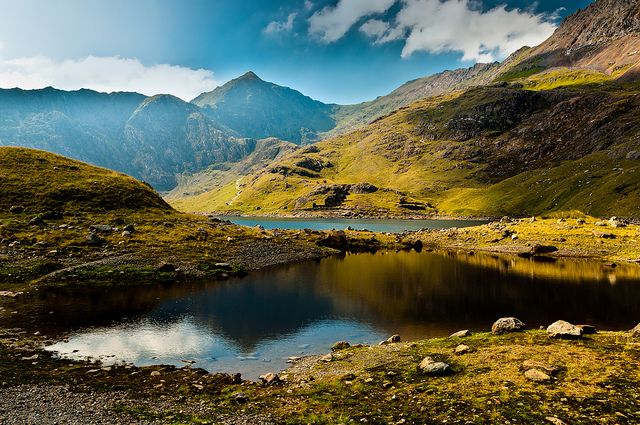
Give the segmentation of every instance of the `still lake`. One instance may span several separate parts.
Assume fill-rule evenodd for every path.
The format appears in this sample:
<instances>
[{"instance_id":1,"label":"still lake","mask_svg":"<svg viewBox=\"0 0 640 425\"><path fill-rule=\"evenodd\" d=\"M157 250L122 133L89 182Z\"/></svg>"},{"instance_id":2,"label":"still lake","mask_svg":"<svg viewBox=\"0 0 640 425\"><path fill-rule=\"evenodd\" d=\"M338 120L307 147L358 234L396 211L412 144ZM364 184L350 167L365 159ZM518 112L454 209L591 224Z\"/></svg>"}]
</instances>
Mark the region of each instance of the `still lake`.
<instances>
[{"instance_id":1,"label":"still lake","mask_svg":"<svg viewBox=\"0 0 640 425\"><path fill-rule=\"evenodd\" d=\"M397 332L405 340L446 336L461 329L486 330L499 317L512 315L521 318L531 329L561 319L580 324L592 324L603 330L625 330L635 326L640 319L640 266L624 265L613 268L596 261L569 259L537 261L512 257L446 252L381 253L351 255L271 268L251 273L247 277L220 282L198 282L176 285L112 288L41 289L37 294L24 299L16 308L21 314L12 315L17 325L68 339L47 348L70 358L100 358L106 362L125 361L139 365L162 364L186 365L182 360L196 361L194 365L212 372L241 372L245 378L256 379L260 374L285 368L287 357L329 352L331 345L338 340L374 344Z\"/></svg>"},{"instance_id":2,"label":"still lake","mask_svg":"<svg viewBox=\"0 0 640 425\"><path fill-rule=\"evenodd\" d=\"M247 216L224 216L220 219L225 219L239 225L254 227L259 225L268 230L278 229L295 230L309 229L316 230L343 230L348 227L358 230L364 229L376 232L400 233L406 231L417 231L423 229L443 229L455 227L461 228L486 224L488 220L450 220L422 219L418 220L406 219L364 219L330 218L290 218L257 216L253 217Z\"/></svg>"}]
</instances>

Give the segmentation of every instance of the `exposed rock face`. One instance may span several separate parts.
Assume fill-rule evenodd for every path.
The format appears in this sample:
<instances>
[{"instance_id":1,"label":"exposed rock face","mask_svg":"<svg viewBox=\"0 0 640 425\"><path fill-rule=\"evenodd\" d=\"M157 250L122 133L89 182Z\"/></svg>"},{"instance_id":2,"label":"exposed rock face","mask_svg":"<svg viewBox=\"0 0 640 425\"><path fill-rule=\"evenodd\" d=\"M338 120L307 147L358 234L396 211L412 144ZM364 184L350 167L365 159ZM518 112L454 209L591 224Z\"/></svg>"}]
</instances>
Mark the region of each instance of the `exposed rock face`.
<instances>
[{"instance_id":1,"label":"exposed rock face","mask_svg":"<svg viewBox=\"0 0 640 425\"><path fill-rule=\"evenodd\" d=\"M560 320L555 322L548 327L547 330L548 335L553 338L570 339L575 339L583 337L583 330L579 327L572 324L568 322Z\"/></svg>"},{"instance_id":2,"label":"exposed rock face","mask_svg":"<svg viewBox=\"0 0 640 425\"><path fill-rule=\"evenodd\" d=\"M492 326L492 332L495 334L501 334L513 332L519 332L524 330L526 326L522 321L516 318L512 317L498 319Z\"/></svg>"},{"instance_id":3,"label":"exposed rock face","mask_svg":"<svg viewBox=\"0 0 640 425\"><path fill-rule=\"evenodd\" d=\"M548 41L542 44L549 49L554 48L563 49L568 55L583 48L596 46L633 34L640 33L640 5L637 1L621 0L597 0L584 9L568 17Z\"/></svg>"}]
</instances>

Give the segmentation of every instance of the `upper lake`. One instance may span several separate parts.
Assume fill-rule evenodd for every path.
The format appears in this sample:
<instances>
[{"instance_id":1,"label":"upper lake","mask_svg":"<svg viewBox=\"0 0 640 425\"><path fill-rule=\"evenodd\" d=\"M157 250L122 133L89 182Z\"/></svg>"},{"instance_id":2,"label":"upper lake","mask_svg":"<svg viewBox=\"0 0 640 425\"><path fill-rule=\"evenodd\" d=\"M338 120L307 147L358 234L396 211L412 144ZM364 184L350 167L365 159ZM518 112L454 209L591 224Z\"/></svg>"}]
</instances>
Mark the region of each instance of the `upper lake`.
<instances>
[{"instance_id":1,"label":"upper lake","mask_svg":"<svg viewBox=\"0 0 640 425\"><path fill-rule=\"evenodd\" d=\"M220 218L229 220L234 223L245 226L253 227L259 225L268 230L275 229L298 230L306 229L319 230L343 230L348 227L358 230L364 229L377 232L400 233L406 231L415 231L423 229L442 229L456 227L460 228L485 224L487 220L436 220L386 219L353 219L331 218L296 218L268 217L226 216Z\"/></svg>"}]
</instances>

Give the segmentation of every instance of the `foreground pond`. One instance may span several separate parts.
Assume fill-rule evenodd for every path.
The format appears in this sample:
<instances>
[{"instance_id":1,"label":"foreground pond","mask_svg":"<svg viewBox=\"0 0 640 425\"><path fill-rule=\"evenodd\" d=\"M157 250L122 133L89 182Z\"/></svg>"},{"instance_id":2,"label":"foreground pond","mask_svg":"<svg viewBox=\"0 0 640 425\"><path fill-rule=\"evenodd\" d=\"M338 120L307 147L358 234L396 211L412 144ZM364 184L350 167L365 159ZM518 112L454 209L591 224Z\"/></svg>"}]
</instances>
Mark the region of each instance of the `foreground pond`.
<instances>
[{"instance_id":1,"label":"foreground pond","mask_svg":"<svg viewBox=\"0 0 640 425\"><path fill-rule=\"evenodd\" d=\"M299 230L305 229L320 230L343 230L348 227L359 230L364 229L376 232L400 233L406 231L415 231L423 229L443 229L455 227L460 228L486 224L487 220L421 220L399 219L352 219L330 218L294 218L272 217L242 217L226 216L221 218L229 220L236 224L252 227L259 225L269 230L276 229Z\"/></svg>"},{"instance_id":2,"label":"foreground pond","mask_svg":"<svg viewBox=\"0 0 640 425\"><path fill-rule=\"evenodd\" d=\"M69 335L68 342L60 342L47 348L70 357L132 362L138 365L163 364L185 365L184 359L213 372L241 372L245 378L257 378L260 374L285 368L287 357L328 352L334 341L347 340L353 343L376 343L397 332L406 340L446 336L461 329L487 330L496 318L513 314L533 328L560 319L595 325L600 329L628 329L637 324L640 307L640 267L627 265L611 268L599 262L580 260L563 260L539 262L517 258L433 252L352 255L274 268L254 273L241 280L181 285L126 288L59 289L41 290L36 296L21 300L11 324L55 335Z\"/></svg>"}]
</instances>

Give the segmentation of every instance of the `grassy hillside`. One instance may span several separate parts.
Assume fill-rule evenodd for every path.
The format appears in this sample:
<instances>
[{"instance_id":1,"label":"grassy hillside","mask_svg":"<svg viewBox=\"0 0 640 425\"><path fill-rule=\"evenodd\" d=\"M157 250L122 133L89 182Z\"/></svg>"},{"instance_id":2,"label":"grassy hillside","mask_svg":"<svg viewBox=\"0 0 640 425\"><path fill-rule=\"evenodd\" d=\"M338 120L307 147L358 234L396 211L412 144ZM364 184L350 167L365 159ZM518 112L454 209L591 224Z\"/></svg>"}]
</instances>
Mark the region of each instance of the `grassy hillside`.
<instances>
[{"instance_id":1,"label":"grassy hillside","mask_svg":"<svg viewBox=\"0 0 640 425\"><path fill-rule=\"evenodd\" d=\"M65 213L101 213L120 210L140 210L151 209L161 211L171 211L171 207L150 187L126 175L76 161L51 153L23 148L0 147L0 186L2 194L0 198L0 211L6 214L12 206L22 206L26 213L40 213L50 211Z\"/></svg>"},{"instance_id":2,"label":"grassy hillside","mask_svg":"<svg viewBox=\"0 0 640 425\"><path fill-rule=\"evenodd\" d=\"M248 175L217 190L182 199L176 205L185 210L266 213L394 215L436 214L480 216L510 214L539 214L558 210L579 209L587 213L639 216L637 169L640 149L636 124L639 119L640 94L636 85L615 82L613 77L594 72L556 69L515 81L422 100L400 109L362 129L292 153L273 163L266 170Z\"/></svg>"}]
</instances>

